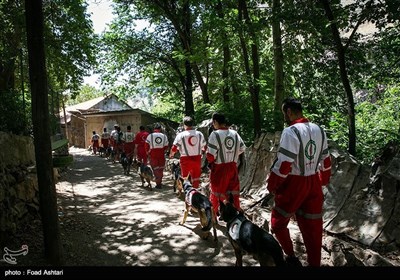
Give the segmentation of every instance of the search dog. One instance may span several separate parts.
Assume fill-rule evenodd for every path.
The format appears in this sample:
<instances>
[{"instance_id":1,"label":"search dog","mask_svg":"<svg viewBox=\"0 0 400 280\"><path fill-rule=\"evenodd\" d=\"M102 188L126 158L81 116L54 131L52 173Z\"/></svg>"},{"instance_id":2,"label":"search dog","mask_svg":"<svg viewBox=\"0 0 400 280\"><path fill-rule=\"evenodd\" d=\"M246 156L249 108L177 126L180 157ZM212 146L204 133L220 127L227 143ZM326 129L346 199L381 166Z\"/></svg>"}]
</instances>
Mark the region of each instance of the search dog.
<instances>
[{"instance_id":1,"label":"search dog","mask_svg":"<svg viewBox=\"0 0 400 280\"><path fill-rule=\"evenodd\" d=\"M287 266L283 256L283 252L281 247L277 240L269 233L250 221L245 217L243 212L238 211L233 204L233 198L231 194L228 202L226 199L224 202L220 201L219 211L222 218L226 223L227 235L230 242L234 249L236 260L235 266L242 266L243 255L247 254L251 254L255 260L259 260L260 266Z\"/></svg>"},{"instance_id":2,"label":"search dog","mask_svg":"<svg viewBox=\"0 0 400 280\"><path fill-rule=\"evenodd\" d=\"M185 179L181 176L177 185L177 190L184 193L185 209L183 215L180 225L183 225L186 221L189 211L197 213L200 219L201 228L202 232L201 239L208 239L211 233L210 232L211 228L213 228L214 238L214 242L218 241L215 222L215 217L211 202L207 197L192 186L190 175Z\"/></svg>"},{"instance_id":3,"label":"search dog","mask_svg":"<svg viewBox=\"0 0 400 280\"><path fill-rule=\"evenodd\" d=\"M144 187L146 181L151 192L153 189L151 183L151 181L154 181L154 173L152 168L150 165L146 165L140 161L139 161L136 159L135 158L132 165L137 169L135 170L137 170L142 182L142 187Z\"/></svg>"},{"instance_id":4,"label":"search dog","mask_svg":"<svg viewBox=\"0 0 400 280\"><path fill-rule=\"evenodd\" d=\"M120 162L124 170L124 174L127 175L129 175L131 166L133 162L133 159L131 155L128 155L124 152L121 153Z\"/></svg>"},{"instance_id":5,"label":"search dog","mask_svg":"<svg viewBox=\"0 0 400 280\"><path fill-rule=\"evenodd\" d=\"M181 197L183 188L181 185L178 189L178 184L181 184L180 178L181 176L181 168L179 162L173 162L172 165L171 170L173 182L173 190L175 194L177 191L177 196L180 197Z\"/></svg>"}]
</instances>

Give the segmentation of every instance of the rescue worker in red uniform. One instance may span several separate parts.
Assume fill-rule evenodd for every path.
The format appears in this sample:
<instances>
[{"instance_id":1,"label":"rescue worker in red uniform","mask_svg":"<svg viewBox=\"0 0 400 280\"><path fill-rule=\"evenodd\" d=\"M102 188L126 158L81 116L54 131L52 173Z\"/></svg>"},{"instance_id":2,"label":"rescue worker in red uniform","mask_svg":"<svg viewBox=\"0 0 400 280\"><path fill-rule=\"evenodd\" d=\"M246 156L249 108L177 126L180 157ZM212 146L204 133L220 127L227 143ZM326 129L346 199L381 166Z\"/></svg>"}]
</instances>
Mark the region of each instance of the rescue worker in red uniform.
<instances>
[{"instance_id":1,"label":"rescue worker in red uniform","mask_svg":"<svg viewBox=\"0 0 400 280\"><path fill-rule=\"evenodd\" d=\"M320 266L323 228L322 221L323 193L321 187L329 183L331 172L331 160L328 148L326 135L323 129L303 116L301 103L297 99L288 98L283 101L282 110L285 120L289 126L284 129L282 133L276 159L271 168L267 188L274 196L275 204L271 214L271 228L286 255L286 259L289 265L301 266L301 263L295 255L288 225L290 218L295 215L305 245L307 256L307 261L310 266Z\"/></svg>"},{"instance_id":2,"label":"rescue worker in red uniform","mask_svg":"<svg viewBox=\"0 0 400 280\"><path fill-rule=\"evenodd\" d=\"M124 134L123 132L122 140L123 144L123 149L128 159L132 159L134 155L134 151L135 147L134 139L135 137L134 132L131 131L131 126L129 125L127 126L127 130Z\"/></svg>"},{"instance_id":3,"label":"rescue worker in red uniform","mask_svg":"<svg viewBox=\"0 0 400 280\"><path fill-rule=\"evenodd\" d=\"M153 133L149 134L146 139L145 143L145 147L146 153L150 158L150 164L153 170L155 178L156 186L155 188L160 189L162 188L162 184L163 173L165 166L165 153L169 147L169 142L167 136L161 132L161 124L155 124Z\"/></svg>"},{"instance_id":4,"label":"rescue worker in red uniform","mask_svg":"<svg viewBox=\"0 0 400 280\"><path fill-rule=\"evenodd\" d=\"M117 137L118 132L117 127L118 129L118 124L115 124L113 129L110 134L110 144L114 151L116 149L116 145L115 140Z\"/></svg>"},{"instance_id":5,"label":"rescue worker in red uniform","mask_svg":"<svg viewBox=\"0 0 400 280\"><path fill-rule=\"evenodd\" d=\"M114 163L120 160L120 153L122 152L123 148L122 138L123 134L118 124L115 124L114 126L114 130L111 132L110 143L112 147L113 151L113 161Z\"/></svg>"},{"instance_id":6,"label":"rescue worker in red uniform","mask_svg":"<svg viewBox=\"0 0 400 280\"><path fill-rule=\"evenodd\" d=\"M145 142L149 133L146 131L144 126L142 124L140 127L140 131L136 134L135 139L135 153L138 161L142 162L145 165L147 165L147 156L145 148Z\"/></svg>"},{"instance_id":7,"label":"rescue worker in red uniform","mask_svg":"<svg viewBox=\"0 0 400 280\"><path fill-rule=\"evenodd\" d=\"M110 141L110 137L111 137L109 132L107 132L107 128L105 126L103 129L103 133L101 135L101 143L103 148L106 149L109 147Z\"/></svg>"},{"instance_id":8,"label":"rescue worker in red uniform","mask_svg":"<svg viewBox=\"0 0 400 280\"><path fill-rule=\"evenodd\" d=\"M214 129L209 136L208 140L206 157L210 168L210 185L211 191L210 196L210 200L213 206L214 213L218 213L219 205L219 201L228 200L231 193L232 194L234 206L241 211L239 196L240 196L240 184L238 174L237 162L240 154L244 152L246 147L244 142L238 133L235 130L227 128L226 123L225 116L219 113L214 113L212 116L212 121Z\"/></svg>"},{"instance_id":9,"label":"rescue worker in red uniform","mask_svg":"<svg viewBox=\"0 0 400 280\"><path fill-rule=\"evenodd\" d=\"M190 116L186 116L183 120L184 130L177 135L175 139L171 148L170 154L170 158L173 158L178 149L180 153L180 157L181 177L186 178L190 172L192 186L197 189L200 183L201 169L201 156L203 151L204 153L207 144L204 136L201 132L196 130L193 128L194 122Z\"/></svg>"},{"instance_id":10,"label":"rescue worker in red uniform","mask_svg":"<svg viewBox=\"0 0 400 280\"><path fill-rule=\"evenodd\" d=\"M99 144L100 136L95 132L97 131L92 131L91 143L92 143L93 154L95 154L96 155L99 148Z\"/></svg>"}]
</instances>

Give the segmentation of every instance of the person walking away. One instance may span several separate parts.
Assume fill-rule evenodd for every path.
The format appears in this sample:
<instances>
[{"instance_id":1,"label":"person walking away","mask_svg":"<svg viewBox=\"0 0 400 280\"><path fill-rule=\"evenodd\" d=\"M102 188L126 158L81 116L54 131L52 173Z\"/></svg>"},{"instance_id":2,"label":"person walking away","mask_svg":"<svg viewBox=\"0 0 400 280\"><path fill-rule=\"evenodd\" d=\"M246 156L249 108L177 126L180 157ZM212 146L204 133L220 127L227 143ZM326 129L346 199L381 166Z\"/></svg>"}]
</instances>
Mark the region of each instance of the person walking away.
<instances>
[{"instance_id":1,"label":"person walking away","mask_svg":"<svg viewBox=\"0 0 400 280\"><path fill-rule=\"evenodd\" d=\"M122 138L123 146L123 150L129 160L133 159L134 154L135 144L134 140L135 136L134 132L131 131L131 127L129 124L127 127L127 131L124 133L123 134Z\"/></svg>"},{"instance_id":2,"label":"person walking away","mask_svg":"<svg viewBox=\"0 0 400 280\"><path fill-rule=\"evenodd\" d=\"M114 130L112 131L111 136L112 141L111 141L113 149L113 155L114 153L113 159L114 164L116 161L118 162L120 158L120 154L123 149L122 140L123 133L122 133L120 128L118 124L115 124L114 126Z\"/></svg>"},{"instance_id":3,"label":"person walking away","mask_svg":"<svg viewBox=\"0 0 400 280\"><path fill-rule=\"evenodd\" d=\"M107 132L107 128L105 126L103 129L103 133L101 135L101 144L104 149L107 150L110 144L110 134L111 133Z\"/></svg>"},{"instance_id":4,"label":"person walking away","mask_svg":"<svg viewBox=\"0 0 400 280\"><path fill-rule=\"evenodd\" d=\"M177 151L179 150L180 154L180 160L181 174L183 178L186 178L190 173L192 182L192 186L197 189L200 183L201 169L201 157L203 152L205 152L206 144L207 144L204 136L202 132L198 131L193 128L194 122L190 116L186 116L183 120L184 131L180 132L176 137L171 148L169 157L172 159Z\"/></svg>"},{"instance_id":5,"label":"person walking away","mask_svg":"<svg viewBox=\"0 0 400 280\"><path fill-rule=\"evenodd\" d=\"M163 172L165 167L165 153L168 149L169 144L167 136L161 132L161 126L158 122L157 124L155 124L153 133L149 134L146 139L145 143L145 147L146 153L150 158L150 164L153 170L156 184L156 188L161 189L162 185Z\"/></svg>"},{"instance_id":6,"label":"person walking away","mask_svg":"<svg viewBox=\"0 0 400 280\"><path fill-rule=\"evenodd\" d=\"M322 216L323 197L322 186L328 185L331 174L331 160L328 148L326 135L323 129L303 116L301 102L294 98L288 98L283 101L282 110L285 121L289 126L285 128L282 133L276 159L271 168L271 172L267 181L267 188L274 196L275 203L271 215L271 228L286 255L287 264L301 267L301 263L295 255L288 225L290 218L295 215L305 245L307 256L307 261L310 266L320 266L321 258L322 236L323 229Z\"/></svg>"},{"instance_id":7,"label":"person walking away","mask_svg":"<svg viewBox=\"0 0 400 280\"><path fill-rule=\"evenodd\" d=\"M144 126L142 124L140 127L140 131L136 134L134 142L135 142L135 152L134 152L138 161L142 162L145 165L147 165L147 156L145 148L145 142L149 133L146 131Z\"/></svg>"},{"instance_id":8,"label":"person walking away","mask_svg":"<svg viewBox=\"0 0 400 280\"><path fill-rule=\"evenodd\" d=\"M112 150L112 157L113 161L115 160L116 144L115 140L118 136L117 137L118 132L117 127L118 129L118 124L114 124L114 129L111 131L110 136L110 143Z\"/></svg>"},{"instance_id":9,"label":"person walking away","mask_svg":"<svg viewBox=\"0 0 400 280\"><path fill-rule=\"evenodd\" d=\"M95 132L97 131L92 131L92 135L91 140L93 152L91 153L97 155L97 151L99 148L99 144L100 136Z\"/></svg>"},{"instance_id":10,"label":"person walking away","mask_svg":"<svg viewBox=\"0 0 400 280\"><path fill-rule=\"evenodd\" d=\"M223 201L228 199L232 194L234 206L241 211L239 196L240 196L240 185L238 173L237 162L240 154L244 152L246 148L245 144L238 132L227 127L225 116L220 113L214 113L212 116L212 122L214 129L209 136L208 140L206 156L210 170L210 189L211 187L210 200L214 209L214 213L218 213L219 205L219 200Z\"/></svg>"}]
</instances>

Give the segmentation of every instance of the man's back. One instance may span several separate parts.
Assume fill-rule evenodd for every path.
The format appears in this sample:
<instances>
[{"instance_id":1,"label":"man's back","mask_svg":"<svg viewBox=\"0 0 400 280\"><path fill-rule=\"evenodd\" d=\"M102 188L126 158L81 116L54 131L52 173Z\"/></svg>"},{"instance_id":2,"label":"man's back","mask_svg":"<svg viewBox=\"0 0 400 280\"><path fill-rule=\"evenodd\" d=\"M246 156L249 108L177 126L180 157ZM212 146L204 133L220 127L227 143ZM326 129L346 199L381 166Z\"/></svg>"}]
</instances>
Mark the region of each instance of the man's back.
<instances>
[{"instance_id":1,"label":"man's back","mask_svg":"<svg viewBox=\"0 0 400 280\"><path fill-rule=\"evenodd\" d=\"M149 146L151 150L162 149L164 149L166 145L167 147L168 145L168 139L166 135L160 132L154 132L150 134L149 134L146 139L146 142Z\"/></svg>"},{"instance_id":2,"label":"man's back","mask_svg":"<svg viewBox=\"0 0 400 280\"><path fill-rule=\"evenodd\" d=\"M106 131L102 133L101 138L102 139L109 139L110 137L110 133Z\"/></svg>"},{"instance_id":3,"label":"man's back","mask_svg":"<svg viewBox=\"0 0 400 280\"><path fill-rule=\"evenodd\" d=\"M279 158L284 161L293 162L290 174L296 175L307 176L315 174L317 172L319 163L323 157L322 152L328 148L325 133L318 125L310 122L298 122L284 129L282 133L280 147L278 152L282 152L282 157ZM298 155L294 157L290 155ZM288 151L288 153L283 151Z\"/></svg>"},{"instance_id":4,"label":"man's back","mask_svg":"<svg viewBox=\"0 0 400 280\"><path fill-rule=\"evenodd\" d=\"M240 154L243 153L246 147L242 139L238 133L234 130L230 129L217 129L212 132L209 137L208 142L208 152L214 155L215 159L215 163L219 164L220 163L237 162Z\"/></svg>"},{"instance_id":5,"label":"man's back","mask_svg":"<svg viewBox=\"0 0 400 280\"><path fill-rule=\"evenodd\" d=\"M133 143L134 141L134 133L131 131L125 131L127 132L123 133L123 141L126 143Z\"/></svg>"},{"instance_id":6,"label":"man's back","mask_svg":"<svg viewBox=\"0 0 400 280\"><path fill-rule=\"evenodd\" d=\"M101 138L100 137L97 133L92 135L92 139L93 141L97 141Z\"/></svg>"},{"instance_id":7,"label":"man's back","mask_svg":"<svg viewBox=\"0 0 400 280\"><path fill-rule=\"evenodd\" d=\"M201 132L193 129L189 129L181 132L178 134L173 144L177 146L182 157L183 156L196 156L201 155L202 150L206 143L204 136Z\"/></svg>"},{"instance_id":8,"label":"man's back","mask_svg":"<svg viewBox=\"0 0 400 280\"><path fill-rule=\"evenodd\" d=\"M139 146L137 147L144 147L145 142L147 137L149 134L147 131L143 130L144 131L140 131L136 134L135 139L135 144Z\"/></svg>"}]
</instances>

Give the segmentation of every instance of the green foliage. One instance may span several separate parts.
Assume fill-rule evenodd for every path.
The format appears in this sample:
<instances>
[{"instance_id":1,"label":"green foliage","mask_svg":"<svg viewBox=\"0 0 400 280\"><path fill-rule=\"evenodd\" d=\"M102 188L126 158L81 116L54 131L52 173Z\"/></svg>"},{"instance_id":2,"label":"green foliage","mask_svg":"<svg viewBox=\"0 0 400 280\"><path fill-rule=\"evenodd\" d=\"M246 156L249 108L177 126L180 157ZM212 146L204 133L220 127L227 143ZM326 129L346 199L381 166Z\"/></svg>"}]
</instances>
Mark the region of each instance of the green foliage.
<instances>
[{"instance_id":1,"label":"green foliage","mask_svg":"<svg viewBox=\"0 0 400 280\"><path fill-rule=\"evenodd\" d=\"M329 125L329 129L326 129L327 137L337 143L339 147L340 147L344 150L346 150L347 145L348 141L348 129L347 131L348 126L346 125L347 121L347 119L345 115L341 113L335 112L333 112L331 118Z\"/></svg>"},{"instance_id":2,"label":"green foliage","mask_svg":"<svg viewBox=\"0 0 400 280\"><path fill-rule=\"evenodd\" d=\"M377 155L382 148L390 141L400 141L400 87L397 85L386 89L377 99L373 92L367 93L369 98L355 105L356 113L356 126L358 138L357 139L357 151L358 159L365 163L370 163ZM333 113L330 125L330 130L328 130L328 137L338 143L340 147L345 148L347 141L347 126L342 125L347 121L343 114Z\"/></svg>"},{"instance_id":3,"label":"green foliage","mask_svg":"<svg viewBox=\"0 0 400 280\"><path fill-rule=\"evenodd\" d=\"M182 104L178 101L170 96L163 96L158 100L156 101L154 106L152 106L152 110L151 111L154 115L161 116L168 119L175 121L179 123L181 122L184 114L184 108Z\"/></svg>"},{"instance_id":4,"label":"green foliage","mask_svg":"<svg viewBox=\"0 0 400 280\"><path fill-rule=\"evenodd\" d=\"M64 97L68 100L64 103L66 103L66 106L68 106L81 103L89 100L92 99L103 96L105 94L100 90L95 88L95 87L88 85L83 85L79 90L77 95L73 95L69 94Z\"/></svg>"},{"instance_id":5,"label":"green foliage","mask_svg":"<svg viewBox=\"0 0 400 280\"><path fill-rule=\"evenodd\" d=\"M262 131L273 132L274 102L274 64L271 25L273 19L269 2L259 5L259 1L247 1L250 17L256 36L252 38L248 37L249 26L240 21L236 1L163 1L113 0L117 13L109 32L103 33L100 41L94 36L85 1L64 0L44 1L46 26L45 33L47 67L52 100L63 92L69 91L72 98L66 104L75 104L103 95L103 92L87 86L80 88L82 77L89 73L95 65L94 56L96 47L98 66L107 93L114 93L125 100L133 100L133 106L181 123L185 110L186 75L185 61L191 62L193 76L193 100L196 123L209 118L214 111L224 112L230 122L238 125L240 133L248 145L253 141L254 119L249 87L254 84L261 86L259 99ZM353 92L368 91L370 99L356 104L357 153L362 161L369 162L384 144L399 137L398 86L387 86L398 81L400 70L398 55L400 51L399 28L399 10L395 8L398 0L382 1L353 1L345 8L342 1L330 1L343 44L346 48L346 64L349 78ZM347 100L345 96L330 28L319 1L310 0L296 1L281 0L282 6L281 14L276 16L281 22L284 60L284 80L285 94L295 96L303 100L305 115L315 122L325 127L329 137L345 149L348 142ZM21 133L23 122L29 128L29 120L24 120L21 116L30 116L30 110L20 115L22 104L20 95L12 93L22 84L20 79L27 81L27 57L24 34L23 0L0 2L0 67L0 88L7 89L2 91L0 106L0 128ZM255 43L259 51L260 77L252 82L244 66L242 43L247 46ZM351 39L342 34L350 34L357 21L375 23L379 31L371 36L356 31ZM200 78L205 83L210 99L210 104L204 102L200 86ZM182 6L186 3L190 3L190 22L183 21ZM190 33L190 51L182 45L182 37ZM136 22L144 19L150 24L143 29L137 29ZM23 76L19 74L19 49L22 53ZM182 30L184 22L190 24L190 30ZM26 102L29 109L29 93ZM229 50L229 59L225 57Z\"/></svg>"},{"instance_id":6,"label":"green foliage","mask_svg":"<svg viewBox=\"0 0 400 280\"><path fill-rule=\"evenodd\" d=\"M196 114L195 117L197 124L204 120L210 119L214 112L218 112L224 114L227 120L227 125L231 125L235 124L238 128L238 131L245 142L248 146L253 142L254 138L253 123L253 113L250 106L245 103L247 102L242 103L241 105L234 108L229 104L222 102L217 102L213 104L207 104L199 102L195 104L195 110Z\"/></svg>"},{"instance_id":7,"label":"green foliage","mask_svg":"<svg viewBox=\"0 0 400 280\"><path fill-rule=\"evenodd\" d=\"M357 114L356 117L356 125L358 137L357 148L357 153L362 161L367 163L371 162L382 148L390 141L400 141L400 86L388 88L374 103L368 101L364 101L356 105Z\"/></svg>"},{"instance_id":8,"label":"green foliage","mask_svg":"<svg viewBox=\"0 0 400 280\"><path fill-rule=\"evenodd\" d=\"M64 0L43 1L44 25L44 40L46 48L46 65L48 84L50 93L49 98L50 107L52 132L60 130L54 112L58 112L59 104L55 104L60 100L58 96L67 90L72 94L76 94L83 80L84 76L88 74L91 68L95 63L94 49L96 41L89 16L86 12L86 1ZM30 118L31 114L30 101L28 69L28 56L26 44L24 1L20 0L5 0L0 2L0 90L2 99L0 103L2 108L0 116L5 123L1 125L3 129L17 133L22 133L31 130L31 123ZM20 94L13 94L18 91L25 91L25 108Z\"/></svg>"},{"instance_id":9,"label":"green foliage","mask_svg":"<svg viewBox=\"0 0 400 280\"><path fill-rule=\"evenodd\" d=\"M6 92L2 91L4 92L0 92L0 113L0 131L12 133L18 135L28 135L31 133L31 129L32 125L29 110L29 106L26 106L25 111L21 109L23 106L22 98L20 94L16 92Z\"/></svg>"},{"instance_id":10,"label":"green foliage","mask_svg":"<svg viewBox=\"0 0 400 280\"><path fill-rule=\"evenodd\" d=\"M91 68L96 64L95 51L96 37L93 31L92 23L86 10L88 5L83 1L67 0L54 0L50 1L46 1L43 6L45 19L45 37L47 68L49 79L49 83L54 90L60 92L68 90L73 94L77 93L83 81L83 77L89 74Z\"/></svg>"}]
</instances>

